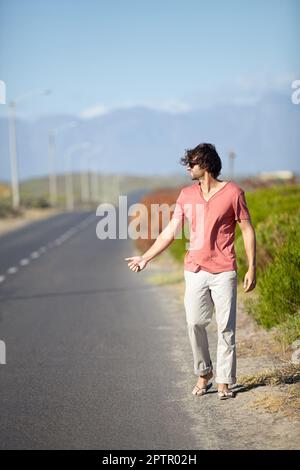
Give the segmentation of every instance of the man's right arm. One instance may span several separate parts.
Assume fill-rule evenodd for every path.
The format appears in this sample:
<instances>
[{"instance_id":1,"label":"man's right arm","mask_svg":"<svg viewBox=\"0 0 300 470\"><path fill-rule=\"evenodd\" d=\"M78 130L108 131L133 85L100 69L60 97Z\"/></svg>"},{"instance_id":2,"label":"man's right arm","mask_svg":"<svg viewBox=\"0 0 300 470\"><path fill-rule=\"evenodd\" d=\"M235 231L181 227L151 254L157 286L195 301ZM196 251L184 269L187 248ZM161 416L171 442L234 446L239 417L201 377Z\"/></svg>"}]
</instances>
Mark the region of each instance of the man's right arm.
<instances>
[{"instance_id":1,"label":"man's right arm","mask_svg":"<svg viewBox=\"0 0 300 470\"><path fill-rule=\"evenodd\" d=\"M173 218L170 221L163 231L159 235L153 245L144 253L143 257L148 262L162 252L172 243L182 226L181 220Z\"/></svg>"},{"instance_id":2,"label":"man's right arm","mask_svg":"<svg viewBox=\"0 0 300 470\"><path fill-rule=\"evenodd\" d=\"M164 229L159 235L156 240L150 248L141 256L136 256L124 259L128 262L128 267L133 271L137 272L142 270L147 266L148 262L164 251L173 241L179 232L182 228L182 220L178 218L172 218L168 224Z\"/></svg>"}]
</instances>

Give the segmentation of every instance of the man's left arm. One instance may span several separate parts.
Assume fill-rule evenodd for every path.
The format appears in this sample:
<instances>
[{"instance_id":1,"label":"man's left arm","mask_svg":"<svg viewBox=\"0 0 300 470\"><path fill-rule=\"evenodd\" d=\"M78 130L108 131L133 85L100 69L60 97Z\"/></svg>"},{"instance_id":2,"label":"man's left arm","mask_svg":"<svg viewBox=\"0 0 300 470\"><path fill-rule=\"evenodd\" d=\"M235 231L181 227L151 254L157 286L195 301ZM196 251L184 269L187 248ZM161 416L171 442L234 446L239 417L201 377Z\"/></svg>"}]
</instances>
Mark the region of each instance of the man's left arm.
<instances>
[{"instance_id":1,"label":"man's left arm","mask_svg":"<svg viewBox=\"0 0 300 470\"><path fill-rule=\"evenodd\" d=\"M244 292L249 292L255 288L256 284L256 241L255 232L250 219L244 219L239 221L238 221L242 234L246 253L248 261L248 270L245 275L243 284Z\"/></svg>"}]
</instances>

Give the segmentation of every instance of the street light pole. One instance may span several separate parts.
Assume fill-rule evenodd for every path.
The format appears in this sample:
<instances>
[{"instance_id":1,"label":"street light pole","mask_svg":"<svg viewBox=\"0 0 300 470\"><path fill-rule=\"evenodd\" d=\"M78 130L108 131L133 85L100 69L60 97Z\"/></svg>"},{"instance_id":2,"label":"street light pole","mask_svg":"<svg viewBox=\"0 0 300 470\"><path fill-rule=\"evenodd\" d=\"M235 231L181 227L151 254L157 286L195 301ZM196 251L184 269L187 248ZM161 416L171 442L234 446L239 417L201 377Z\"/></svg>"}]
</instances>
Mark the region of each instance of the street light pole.
<instances>
[{"instance_id":1,"label":"street light pole","mask_svg":"<svg viewBox=\"0 0 300 470\"><path fill-rule=\"evenodd\" d=\"M118 203L120 194L121 184L121 175L118 173L116 173L114 179L115 180L114 182L116 197L116 203Z\"/></svg>"},{"instance_id":2,"label":"street light pole","mask_svg":"<svg viewBox=\"0 0 300 470\"><path fill-rule=\"evenodd\" d=\"M9 105L9 141L10 155L11 177L12 199L12 204L14 209L18 208L20 204L19 185L17 158L17 151L16 144L17 146L16 135L16 101L11 101Z\"/></svg>"},{"instance_id":3,"label":"street light pole","mask_svg":"<svg viewBox=\"0 0 300 470\"><path fill-rule=\"evenodd\" d=\"M92 202L97 202L99 199L99 190L98 171L97 166L93 166L95 167L90 167L89 173L91 182L90 181L91 191L91 198L90 198ZM95 154L91 156L90 155L90 160L94 160L96 156Z\"/></svg>"},{"instance_id":4,"label":"street light pole","mask_svg":"<svg viewBox=\"0 0 300 470\"><path fill-rule=\"evenodd\" d=\"M31 91L20 96L16 99L11 101L9 104L9 145L10 155L11 177L12 199L12 204L14 209L18 209L20 204L19 183L18 169L17 154L17 146L16 123L16 107L19 102L28 97L41 94L46 95L50 94L52 90L46 89L48 90L39 90Z\"/></svg>"},{"instance_id":5,"label":"street light pole","mask_svg":"<svg viewBox=\"0 0 300 470\"><path fill-rule=\"evenodd\" d=\"M65 158L66 171L65 176L66 201L66 209L72 211L74 208L74 204L73 185L73 181L71 169L71 158L72 156L77 150L84 149L88 148L90 146L90 142L82 142L84 143L77 144L68 149Z\"/></svg>"},{"instance_id":6,"label":"street light pole","mask_svg":"<svg viewBox=\"0 0 300 470\"><path fill-rule=\"evenodd\" d=\"M73 188L73 184L72 175L69 170L66 174L66 204L67 210L73 211L74 207Z\"/></svg>"},{"instance_id":7,"label":"street light pole","mask_svg":"<svg viewBox=\"0 0 300 470\"><path fill-rule=\"evenodd\" d=\"M99 182L98 167L94 168L92 175L92 198L93 202L99 202Z\"/></svg>"},{"instance_id":8,"label":"street light pole","mask_svg":"<svg viewBox=\"0 0 300 470\"><path fill-rule=\"evenodd\" d=\"M58 196L57 187L57 181L55 169L55 157L56 153L55 138L58 133L68 129L76 127L77 123L74 121L70 121L56 128L49 130L48 135L48 146L49 168L49 194L51 205L54 206L57 204L57 194Z\"/></svg>"},{"instance_id":9,"label":"street light pole","mask_svg":"<svg viewBox=\"0 0 300 470\"><path fill-rule=\"evenodd\" d=\"M90 168L89 174L90 172L91 185L90 183L91 189L91 198L92 202L99 201L99 177L97 165L96 164L93 170ZM94 160L99 154L102 150L102 145L99 145L88 158L90 159L88 160ZM101 159L101 154L100 157Z\"/></svg>"},{"instance_id":10,"label":"street light pole","mask_svg":"<svg viewBox=\"0 0 300 470\"><path fill-rule=\"evenodd\" d=\"M81 201L85 203L89 201L90 197L90 193L89 176L88 170L84 169L86 168L85 162L87 157L83 157L81 163L81 172L80 176L81 186Z\"/></svg>"},{"instance_id":11,"label":"street light pole","mask_svg":"<svg viewBox=\"0 0 300 470\"><path fill-rule=\"evenodd\" d=\"M48 143L49 165L49 188L50 200L51 206L55 206L57 201L57 183L56 178L54 160L55 162L55 138L54 133L53 131L49 131L48 138Z\"/></svg>"}]
</instances>

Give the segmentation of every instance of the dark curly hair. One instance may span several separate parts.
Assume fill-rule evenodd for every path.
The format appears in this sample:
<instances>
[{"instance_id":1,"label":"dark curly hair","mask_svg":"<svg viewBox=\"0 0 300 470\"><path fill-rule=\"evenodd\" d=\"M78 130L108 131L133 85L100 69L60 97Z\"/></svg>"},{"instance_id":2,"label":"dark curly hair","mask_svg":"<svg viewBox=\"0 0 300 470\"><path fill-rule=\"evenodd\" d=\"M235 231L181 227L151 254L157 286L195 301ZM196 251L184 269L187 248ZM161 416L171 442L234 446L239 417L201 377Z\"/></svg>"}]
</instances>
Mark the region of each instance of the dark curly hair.
<instances>
[{"instance_id":1,"label":"dark curly hair","mask_svg":"<svg viewBox=\"0 0 300 470\"><path fill-rule=\"evenodd\" d=\"M201 143L193 149L185 149L185 155L180 159L180 163L185 166L189 165L189 163L197 163L202 169L206 169L214 178L218 177L221 171L222 167L222 163L214 145L209 143Z\"/></svg>"}]
</instances>

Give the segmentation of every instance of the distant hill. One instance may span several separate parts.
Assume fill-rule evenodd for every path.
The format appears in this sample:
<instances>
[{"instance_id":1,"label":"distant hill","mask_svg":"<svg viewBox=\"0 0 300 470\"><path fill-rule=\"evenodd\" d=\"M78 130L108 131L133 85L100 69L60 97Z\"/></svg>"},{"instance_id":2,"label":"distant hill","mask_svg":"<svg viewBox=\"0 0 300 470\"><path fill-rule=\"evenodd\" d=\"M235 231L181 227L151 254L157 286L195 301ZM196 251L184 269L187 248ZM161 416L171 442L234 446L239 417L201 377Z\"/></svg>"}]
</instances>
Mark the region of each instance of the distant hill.
<instances>
[{"instance_id":1,"label":"distant hill","mask_svg":"<svg viewBox=\"0 0 300 470\"><path fill-rule=\"evenodd\" d=\"M141 107L115 110L108 114L90 119L75 119L78 123L78 127L69 130L57 137L57 171L62 174L65 169L64 155L66 148L75 143L90 140L95 148L101 144L102 150L94 161L94 165L98 164L98 170L109 174L114 172L140 175L184 173L184 169L177 163L185 149L192 147L203 141L215 143L223 161L224 174L228 172L228 152L233 149L236 153L236 173L242 175L254 174L264 171L273 171L287 169L299 172L300 132L300 105L293 105L289 97L273 93L265 96L258 104L234 106L224 105L205 110L200 110L177 114L173 114ZM44 175L48 173L47 134L49 129L74 119L74 116L44 116L33 122L18 120L17 124L19 169L21 178ZM8 128L6 119L0 118L0 170L1 180L7 180L10 176L8 146ZM79 170L81 166L81 156L77 153L73 159L73 170Z\"/></svg>"},{"instance_id":2,"label":"distant hill","mask_svg":"<svg viewBox=\"0 0 300 470\"><path fill-rule=\"evenodd\" d=\"M131 198L138 193L144 194L145 192L153 190L157 188L172 188L190 184L191 182L187 176L170 175L166 177L157 175L141 177L133 175L110 174L100 175L92 172L89 176L89 196L90 200L97 203L106 202L110 202L117 203L119 195L131 194ZM36 177L27 179L20 181L20 195L21 203L28 205L36 204L40 198L45 201L49 201L49 181L47 177ZM64 206L65 204L66 186L65 175L57 175L58 204ZM81 202L81 175L75 172L72 176L75 202ZM4 202L9 205L11 204L10 191L10 186L0 181L0 203ZM95 190L95 177L97 177L97 190Z\"/></svg>"}]
</instances>

